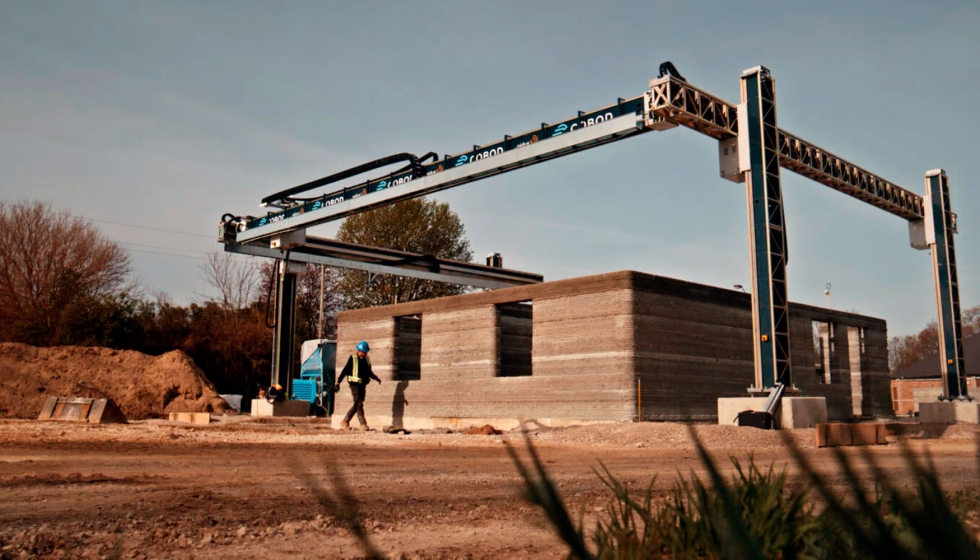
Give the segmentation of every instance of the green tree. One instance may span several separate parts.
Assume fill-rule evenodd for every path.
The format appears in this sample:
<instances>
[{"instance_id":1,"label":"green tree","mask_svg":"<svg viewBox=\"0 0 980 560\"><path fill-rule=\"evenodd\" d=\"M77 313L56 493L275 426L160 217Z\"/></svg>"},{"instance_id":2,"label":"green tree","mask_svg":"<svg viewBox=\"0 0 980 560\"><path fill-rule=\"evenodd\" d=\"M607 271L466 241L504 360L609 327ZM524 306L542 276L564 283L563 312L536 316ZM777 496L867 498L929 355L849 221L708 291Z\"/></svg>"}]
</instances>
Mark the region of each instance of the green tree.
<instances>
[{"instance_id":1,"label":"green tree","mask_svg":"<svg viewBox=\"0 0 980 560\"><path fill-rule=\"evenodd\" d=\"M401 202L347 218L340 227L337 238L341 241L428 255L443 259L471 261L473 254L465 235L465 229L457 214L450 209L448 204L420 198ZM390 275L379 275L370 282L366 271L344 270L333 288L343 298L345 309L356 309L460 294L466 292L466 287L447 283L422 280Z\"/></svg>"}]
</instances>

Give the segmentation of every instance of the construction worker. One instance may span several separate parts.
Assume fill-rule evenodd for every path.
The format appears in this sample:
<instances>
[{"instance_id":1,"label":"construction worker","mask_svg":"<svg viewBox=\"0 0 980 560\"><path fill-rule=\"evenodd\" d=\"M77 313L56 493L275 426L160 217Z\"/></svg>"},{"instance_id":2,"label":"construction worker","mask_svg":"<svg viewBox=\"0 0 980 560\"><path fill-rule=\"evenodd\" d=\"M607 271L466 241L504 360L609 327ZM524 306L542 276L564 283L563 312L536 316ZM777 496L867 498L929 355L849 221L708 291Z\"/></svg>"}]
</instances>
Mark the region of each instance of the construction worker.
<instances>
[{"instance_id":1,"label":"construction worker","mask_svg":"<svg viewBox=\"0 0 980 560\"><path fill-rule=\"evenodd\" d=\"M356 411L360 425L361 430L369 430L365 417L363 408L367 383L372 379L380 384L381 380L373 373L368 355L370 348L366 341L361 341L355 346L356 354L350 356L338 379L335 390L339 390L340 384L344 379L348 380L354 403L341 422L341 427L345 429L349 427L349 423Z\"/></svg>"}]
</instances>

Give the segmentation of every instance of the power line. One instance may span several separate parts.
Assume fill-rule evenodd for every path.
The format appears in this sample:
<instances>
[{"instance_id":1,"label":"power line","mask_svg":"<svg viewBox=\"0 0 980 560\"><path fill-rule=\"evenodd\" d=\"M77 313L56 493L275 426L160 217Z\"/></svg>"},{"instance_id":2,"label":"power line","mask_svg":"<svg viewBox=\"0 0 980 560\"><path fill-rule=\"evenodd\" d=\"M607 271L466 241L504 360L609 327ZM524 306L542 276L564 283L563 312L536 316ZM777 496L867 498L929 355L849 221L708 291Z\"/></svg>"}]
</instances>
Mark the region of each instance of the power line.
<instances>
[{"instance_id":1,"label":"power line","mask_svg":"<svg viewBox=\"0 0 980 560\"><path fill-rule=\"evenodd\" d=\"M201 234L153 227L137 225L114 221L83 217L83 218L91 221L104 223L140 229L178 234L213 239L217 238L214 236Z\"/></svg>"},{"instance_id":2,"label":"power line","mask_svg":"<svg viewBox=\"0 0 980 560\"><path fill-rule=\"evenodd\" d=\"M117 241L117 243L128 247L130 251L143 253L186 258L203 261L204 257L193 255L208 255L212 253L205 251L200 251L169 247ZM208 235L126 223L115 221L99 219L73 214L66 211L51 212L69 218L78 218L92 222L98 222L139 229L177 234L210 239L216 241L216 237ZM231 254L232 258L239 259L245 256L244 260L251 260L255 257ZM189 254L174 254L179 253L191 253ZM157 249L155 251L146 249ZM143 248L138 249L133 247Z\"/></svg>"},{"instance_id":3,"label":"power line","mask_svg":"<svg viewBox=\"0 0 980 560\"><path fill-rule=\"evenodd\" d=\"M70 219L80 219L92 222L97 222L110 224L139 229L177 234L211 239L216 240L215 236L183 231L152 227L121 222L94 218L70 213L65 210L60 211L51 211L50 213Z\"/></svg>"},{"instance_id":4,"label":"power line","mask_svg":"<svg viewBox=\"0 0 980 560\"><path fill-rule=\"evenodd\" d=\"M149 245L141 244L137 243L123 242L118 242L123 245L146 248L180 252L207 255L208 253L204 251L189 250L177 248L161 246Z\"/></svg>"},{"instance_id":5,"label":"power line","mask_svg":"<svg viewBox=\"0 0 980 560\"><path fill-rule=\"evenodd\" d=\"M130 249L131 251L136 252L142 253L184 258L191 259L203 262L204 258L190 255L185 255L172 253L168 253L159 251L154 251L142 249Z\"/></svg>"},{"instance_id":6,"label":"power line","mask_svg":"<svg viewBox=\"0 0 980 560\"><path fill-rule=\"evenodd\" d=\"M196 260L203 261L205 257L193 255L203 255L206 256L212 254L207 252L188 250L169 247L138 244L134 243L118 242L122 245L130 247L141 247L145 249L139 249L129 248L130 251L152 254L158 254L172 256L176 256L188 258L192 258ZM232 259L250 261L256 258L250 255L242 255L230 253L228 254ZM160 251L167 251L189 253L194 254L176 254ZM159 251L146 250L148 249L156 249Z\"/></svg>"}]
</instances>

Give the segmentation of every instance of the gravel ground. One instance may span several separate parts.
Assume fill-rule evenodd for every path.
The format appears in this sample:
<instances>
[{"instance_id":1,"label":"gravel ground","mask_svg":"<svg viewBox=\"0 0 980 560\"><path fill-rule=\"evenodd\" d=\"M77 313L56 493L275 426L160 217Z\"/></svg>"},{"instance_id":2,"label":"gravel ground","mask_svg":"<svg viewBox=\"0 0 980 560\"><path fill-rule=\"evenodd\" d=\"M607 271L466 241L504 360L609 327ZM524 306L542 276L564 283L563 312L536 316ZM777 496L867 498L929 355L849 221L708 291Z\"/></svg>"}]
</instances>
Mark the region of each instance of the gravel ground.
<instances>
[{"instance_id":1,"label":"gravel ground","mask_svg":"<svg viewBox=\"0 0 980 560\"><path fill-rule=\"evenodd\" d=\"M317 491L337 497L335 475L340 474L358 501L361 519L376 546L389 558L563 558L568 554L539 511L518 497L521 480L502 442L524 448L520 430L497 435L468 435L431 431L402 434L332 430L323 420L271 419L227 416L205 427L150 420L120 426L0 419L0 558L107 558L117 546L123 558L361 558L364 554L332 509L319 500ZM643 488L655 478L658 495L669 491L679 473L702 472L689 427L681 424L625 423L556 428L526 426L546 468L572 512L584 512L588 528L608 501L608 492L594 473L600 462L631 488ZM781 437L788 436L837 489L845 489L832 450L813 448L814 430L773 431L699 424L693 429L727 474L733 472L724 455L744 460L751 453L759 465L775 464L794 469ZM977 488L977 426L895 425L895 432L932 454L948 490ZM908 467L899 445L844 449L858 460L869 450L889 476L908 481Z\"/></svg>"},{"instance_id":2,"label":"gravel ground","mask_svg":"<svg viewBox=\"0 0 980 560\"><path fill-rule=\"evenodd\" d=\"M284 420L256 419L246 416L218 416L209 426L203 427L158 420L139 421L124 425L68 425L64 423L21 420L0 420L0 439L29 437L41 441L164 442L178 439L186 443L241 444L266 440L271 435L278 444L313 444L398 445L402 442L427 443L448 446L484 445L489 442L520 441L523 437L522 430L514 430L498 435L472 435L446 430L424 430L408 433L389 434L377 429L367 432L331 429L327 421L299 419ZM552 428L530 422L525 425L527 436L537 445L695 450L695 436L709 449L715 451L775 448L785 447L787 440L802 449L814 448L815 444L815 429L769 430L713 425L691 425L676 423L614 423ZM976 440L980 435L980 425L925 426L914 424L892 424L892 439Z\"/></svg>"}]
</instances>

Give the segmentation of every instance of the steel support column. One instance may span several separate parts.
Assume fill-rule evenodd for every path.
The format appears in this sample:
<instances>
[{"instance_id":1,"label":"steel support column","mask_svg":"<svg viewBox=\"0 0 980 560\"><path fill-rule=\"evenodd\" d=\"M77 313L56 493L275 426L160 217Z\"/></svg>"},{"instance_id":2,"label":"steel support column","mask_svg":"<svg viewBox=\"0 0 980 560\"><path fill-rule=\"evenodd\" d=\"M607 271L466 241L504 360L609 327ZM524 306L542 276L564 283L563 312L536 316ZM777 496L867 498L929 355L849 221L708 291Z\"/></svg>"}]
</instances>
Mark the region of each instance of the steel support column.
<instances>
[{"instance_id":1,"label":"steel support column","mask_svg":"<svg viewBox=\"0 0 980 560\"><path fill-rule=\"evenodd\" d=\"M274 333L274 342L271 384L280 384L287 393L291 393L291 382L293 370L295 338L297 269L290 270L290 266L296 267L296 263L291 263L287 261L277 261L278 275L277 281L279 284L276 305L276 325Z\"/></svg>"},{"instance_id":2,"label":"steel support column","mask_svg":"<svg viewBox=\"0 0 980 560\"><path fill-rule=\"evenodd\" d=\"M793 387L790 365L790 330L786 278L787 249L780 179L779 131L776 119L774 82L767 68L758 67L743 72L741 79L741 98L746 107L739 119L739 135L746 135L749 159L749 170L745 171L753 290L752 294L756 389L770 389L781 383L787 387Z\"/></svg>"},{"instance_id":3,"label":"steel support column","mask_svg":"<svg viewBox=\"0 0 980 560\"><path fill-rule=\"evenodd\" d=\"M931 246L938 313L939 352L943 381L944 399L968 398L966 384L962 341L961 314L954 242L955 216L951 210L948 179L944 170L938 169L927 173L925 179L928 206L927 211L926 227L931 227L935 242Z\"/></svg>"}]
</instances>

